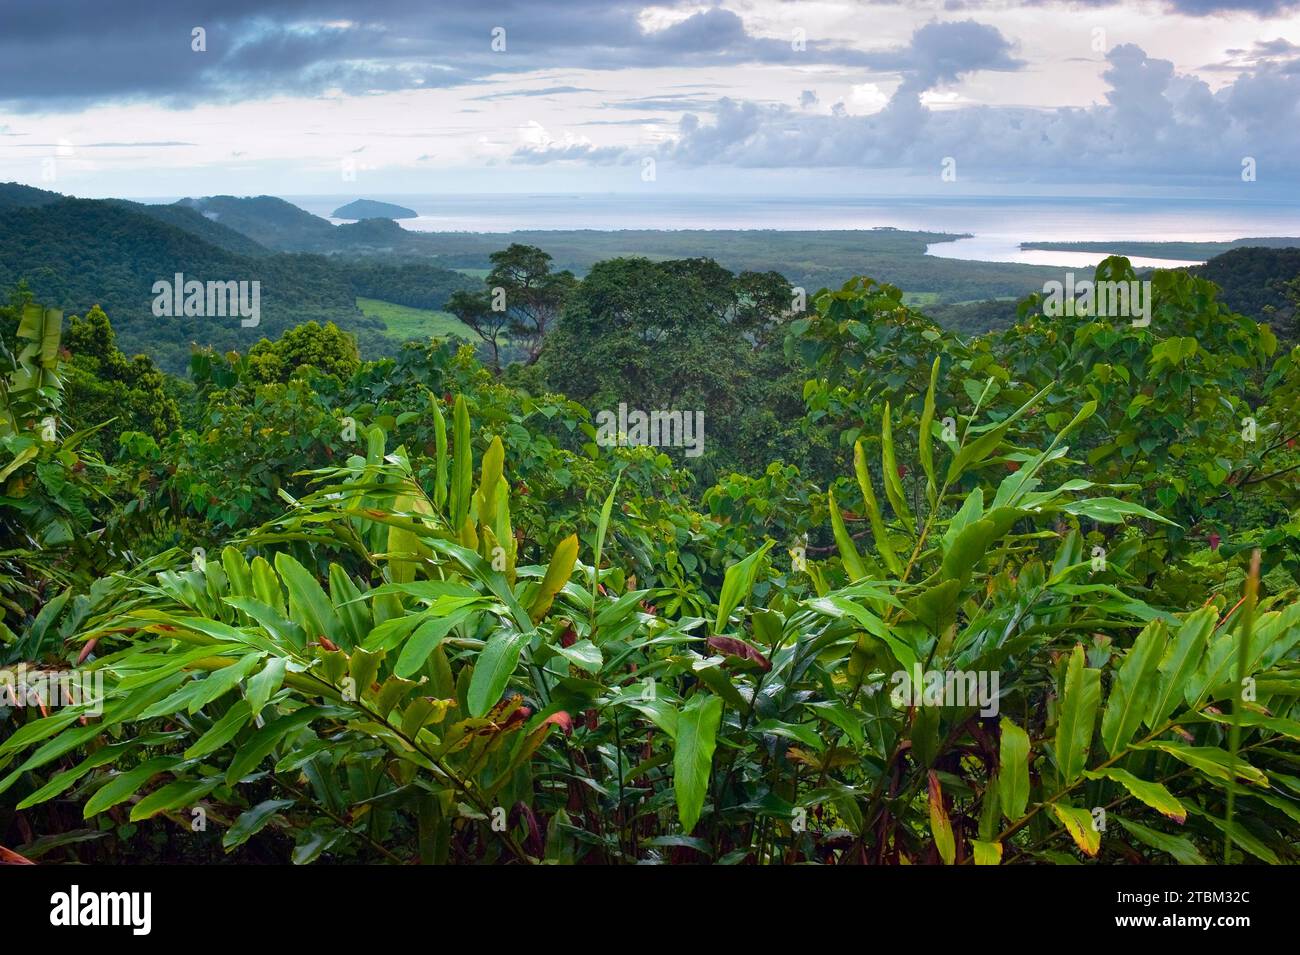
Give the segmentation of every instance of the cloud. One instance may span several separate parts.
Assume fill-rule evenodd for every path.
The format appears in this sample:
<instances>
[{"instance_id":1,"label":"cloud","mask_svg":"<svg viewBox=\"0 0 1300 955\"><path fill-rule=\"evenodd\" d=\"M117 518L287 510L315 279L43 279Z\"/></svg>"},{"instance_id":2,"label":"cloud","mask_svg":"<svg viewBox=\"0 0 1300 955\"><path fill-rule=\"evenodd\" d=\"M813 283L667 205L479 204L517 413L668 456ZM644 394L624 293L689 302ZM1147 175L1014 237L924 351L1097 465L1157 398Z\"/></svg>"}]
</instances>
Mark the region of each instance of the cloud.
<instances>
[{"instance_id":1,"label":"cloud","mask_svg":"<svg viewBox=\"0 0 1300 955\"><path fill-rule=\"evenodd\" d=\"M696 11L661 29L646 29L638 19L645 5L639 0L498 0L487 10L476 4L429 3L421 0L261 0L171 0L167 5L135 0L50 0L7 10L0 38L0 103L25 111L69 110L101 102L150 101L181 107L207 102L230 102L279 94L312 95L333 91L354 95L398 90L458 86L495 76L564 68L597 70L762 63L863 66L869 58L842 42L809 38L801 50L789 40L753 35L737 13L716 7ZM205 29L206 51L192 50L191 31ZM492 30L504 29L504 49L494 49Z\"/></svg>"},{"instance_id":2,"label":"cloud","mask_svg":"<svg viewBox=\"0 0 1300 955\"><path fill-rule=\"evenodd\" d=\"M598 147L588 139L568 133L560 140L554 139L545 127L535 121L530 121L519 127L518 136L523 143L511 156L512 161L527 164L541 164L570 161L581 161L598 165L630 161L627 151L620 147Z\"/></svg>"},{"instance_id":3,"label":"cloud","mask_svg":"<svg viewBox=\"0 0 1300 955\"><path fill-rule=\"evenodd\" d=\"M718 164L745 167L845 167L903 169L914 174L938 176L944 157L955 158L961 178L1005 182L1224 181L1239 178L1243 157L1255 157L1263 176L1297 178L1294 157L1300 150L1300 74L1270 67L1245 74L1215 93L1200 79L1176 73L1170 62L1152 58L1136 45L1121 45L1107 53L1106 102L1089 108L1038 109L974 107L935 111L921 105L914 89L924 76L952 75L952 70L917 71L917 82L902 84L884 109L870 115L851 115L842 109L823 116L784 106L720 99L711 124L690 113L681 120L675 140L661 147L661 156L686 165Z\"/></svg>"},{"instance_id":4,"label":"cloud","mask_svg":"<svg viewBox=\"0 0 1300 955\"><path fill-rule=\"evenodd\" d=\"M576 93L592 93L597 91L592 89L572 86L554 86L536 89L510 90L495 92L470 98L475 101L491 101L515 98L537 97Z\"/></svg>"},{"instance_id":5,"label":"cloud","mask_svg":"<svg viewBox=\"0 0 1300 955\"><path fill-rule=\"evenodd\" d=\"M1300 45L1295 44L1284 38L1277 38L1272 40L1257 41L1249 48L1231 48L1225 51L1227 58L1217 63L1206 65L1201 69L1214 72L1241 72L1252 71L1264 68L1278 68L1285 72L1294 71L1300 67Z\"/></svg>"},{"instance_id":6,"label":"cloud","mask_svg":"<svg viewBox=\"0 0 1300 955\"><path fill-rule=\"evenodd\" d=\"M1024 62L1011 56L1013 44L994 27L971 20L928 23L915 32L909 45L870 58L879 69L899 69L904 74L904 87L910 91L922 92L942 83L954 82L963 74L983 70L1012 71L1023 68Z\"/></svg>"}]
</instances>

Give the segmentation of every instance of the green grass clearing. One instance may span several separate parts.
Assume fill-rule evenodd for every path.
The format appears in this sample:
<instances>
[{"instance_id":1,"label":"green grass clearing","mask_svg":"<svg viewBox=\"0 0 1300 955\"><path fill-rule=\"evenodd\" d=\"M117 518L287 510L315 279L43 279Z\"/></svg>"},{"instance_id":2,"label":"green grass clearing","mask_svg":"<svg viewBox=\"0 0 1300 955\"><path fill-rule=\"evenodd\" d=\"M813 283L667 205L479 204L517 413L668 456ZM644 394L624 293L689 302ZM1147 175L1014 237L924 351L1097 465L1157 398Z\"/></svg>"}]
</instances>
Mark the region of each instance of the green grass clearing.
<instances>
[{"instance_id":1,"label":"green grass clearing","mask_svg":"<svg viewBox=\"0 0 1300 955\"><path fill-rule=\"evenodd\" d=\"M478 342L477 336L471 329L449 312L410 307L368 298L357 298L357 306L366 316L377 318L384 322L387 337L400 341L404 341L434 337L443 338L458 336L472 342Z\"/></svg>"}]
</instances>

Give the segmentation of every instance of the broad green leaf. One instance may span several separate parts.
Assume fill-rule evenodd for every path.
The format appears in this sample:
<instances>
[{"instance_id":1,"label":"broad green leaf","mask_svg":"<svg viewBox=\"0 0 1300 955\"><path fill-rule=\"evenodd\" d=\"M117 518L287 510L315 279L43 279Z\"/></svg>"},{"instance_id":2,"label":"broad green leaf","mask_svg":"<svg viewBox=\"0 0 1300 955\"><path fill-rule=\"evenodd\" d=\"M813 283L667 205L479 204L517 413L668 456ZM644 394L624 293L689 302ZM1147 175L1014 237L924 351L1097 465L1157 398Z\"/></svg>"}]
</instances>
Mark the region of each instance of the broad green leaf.
<instances>
[{"instance_id":1,"label":"broad green leaf","mask_svg":"<svg viewBox=\"0 0 1300 955\"><path fill-rule=\"evenodd\" d=\"M1188 616L1181 624L1176 635L1168 643L1164 657L1159 666L1159 676L1156 691L1152 694L1145 724L1152 730L1162 726L1183 702L1186 687L1198 667L1217 619L1216 610L1207 607Z\"/></svg>"},{"instance_id":2,"label":"broad green leaf","mask_svg":"<svg viewBox=\"0 0 1300 955\"><path fill-rule=\"evenodd\" d=\"M193 744L185 752L185 759L195 759L210 754L231 740L245 726L252 716L249 703L245 700L239 700Z\"/></svg>"},{"instance_id":3,"label":"broad green leaf","mask_svg":"<svg viewBox=\"0 0 1300 955\"><path fill-rule=\"evenodd\" d=\"M281 552L275 555L275 566L288 591L291 616L306 629L309 640L317 640L322 634L337 644L343 641L342 626L328 597L313 575L287 553Z\"/></svg>"},{"instance_id":4,"label":"broad green leaf","mask_svg":"<svg viewBox=\"0 0 1300 955\"><path fill-rule=\"evenodd\" d=\"M424 621L406 641L392 672L400 678L410 678L419 672L434 649L440 645L453 628L465 620L474 611L470 608L460 608L445 616L431 618Z\"/></svg>"},{"instance_id":5,"label":"broad green leaf","mask_svg":"<svg viewBox=\"0 0 1300 955\"><path fill-rule=\"evenodd\" d=\"M450 526L458 530L464 525L469 514L473 467L470 422L467 406L463 395L458 395L454 404L452 477L450 495Z\"/></svg>"},{"instance_id":6,"label":"broad green leaf","mask_svg":"<svg viewBox=\"0 0 1300 955\"><path fill-rule=\"evenodd\" d=\"M1205 746L1193 746L1167 741L1155 741L1147 744L1142 744L1140 748L1160 750L1167 753L1211 778L1228 782L1235 777L1251 784L1265 786L1269 784L1266 774L1239 757L1234 766L1230 753L1215 747Z\"/></svg>"},{"instance_id":7,"label":"broad green leaf","mask_svg":"<svg viewBox=\"0 0 1300 955\"><path fill-rule=\"evenodd\" d=\"M943 556L941 573L945 580L958 580L963 586L968 582L974 566L983 558L994 538L996 528L991 520L981 519L963 528L956 536Z\"/></svg>"},{"instance_id":8,"label":"broad green leaf","mask_svg":"<svg viewBox=\"0 0 1300 955\"><path fill-rule=\"evenodd\" d=\"M129 818L133 822L148 819L162 812L169 811L179 808L191 808L220 784L222 777L213 776L198 780L180 780L164 786L144 797L132 807Z\"/></svg>"},{"instance_id":9,"label":"broad green leaf","mask_svg":"<svg viewBox=\"0 0 1300 955\"><path fill-rule=\"evenodd\" d=\"M501 698L519 660L522 650L529 640L529 635L503 628L488 640L475 661L467 698L470 717L484 717Z\"/></svg>"},{"instance_id":10,"label":"broad green leaf","mask_svg":"<svg viewBox=\"0 0 1300 955\"><path fill-rule=\"evenodd\" d=\"M1147 846L1170 856L1180 865L1205 865L1206 861L1189 839L1183 836L1170 835L1126 819L1113 815L1109 817L1118 823L1133 837Z\"/></svg>"},{"instance_id":11,"label":"broad green leaf","mask_svg":"<svg viewBox=\"0 0 1300 955\"><path fill-rule=\"evenodd\" d=\"M915 533L916 523L907 504L905 495L898 469L892 433L891 407L886 401L882 416L882 474L887 497L895 514L910 533Z\"/></svg>"},{"instance_id":12,"label":"broad green leaf","mask_svg":"<svg viewBox=\"0 0 1300 955\"><path fill-rule=\"evenodd\" d=\"M854 464L855 474L860 490L863 495L875 545L878 552L891 572L900 577L904 569L890 541L877 501L866 461L863 443L860 439L854 445Z\"/></svg>"},{"instance_id":13,"label":"broad green leaf","mask_svg":"<svg viewBox=\"0 0 1300 955\"><path fill-rule=\"evenodd\" d=\"M946 553L950 549L958 536L965 528L979 520L983 516L984 493L980 487L976 487L967 495L962 505L949 521L949 525L942 539L943 549Z\"/></svg>"},{"instance_id":14,"label":"broad green leaf","mask_svg":"<svg viewBox=\"0 0 1300 955\"><path fill-rule=\"evenodd\" d=\"M919 425L919 458L927 480L927 499L933 509L937 499L937 489L933 458L933 440L932 429L935 412L935 399L941 356L936 356L932 364L930 380Z\"/></svg>"},{"instance_id":15,"label":"broad green leaf","mask_svg":"<svg viewBox=\"0 0 1300 955\"><path fill-rule=\"evenodd\" d=\"M1176 523L1140 505L1110 497L1101 497L1072 502L1062 505L1061 510L1075 516L1085 517L1103 523L1123 523L1126 516L1135 516L1172 526L1178 526Z\"/></svg>"},{"instance_id":16,"label":"broad green leaf","mask_svg":"<svg viewBox=\"0 0 1300 955\"><path fill-rule=\"evenodd\" d=\"M1003 813L1008 820L1017 820L1024 815L1029 800L1029 762L1030 742L1027 733L1017 725L1004 717L1000 722L1000 741L998 783L998 797Z\"/></svg>"},{"instance_id":17,"label":"broad green leaf","mask_svg":"<svg viewBox=\"0 0 1300 955\"><path fill-rule=\"evenodd\" d=\"M995 841L971 840L973 850L974 864L978 866L995 866L1000 864L1003 852L1002 843Z\"/></svg>"},{"instance_id":18,"label":"broad green leaf","mask_svg":"<svg viewBox=\"0 0 1300 955\"><path fill-rule=\"evenodd\" d=\"M287 662L284 658L271 657L261 671L249 679L247 696L253 715L258 716L271 697L280 689L285 675Z\"/></svg>"},{"instance_id":19,"label":"broad green leaf","mask_svg":"<svg viewBox=\"0 0 1300 955\"><path fill-rule=\"evenodd\" d=\"M603 554L603 549L622 472L620 471L616 476L610 491L602 505L598 521L594 553L592 584L592 593L596 593L599 576L599 569Z\"/></svg>"},{"instance_id":20,"label":"broad green leaf","mask_svg":"<svg viewBox=\"0 0 1300 955\"><path fill-rule=\"evenodd\" d=\"M232 760L225 775L226 782L232 785L254 770L284 737L331 711L323 707L308 706L303 707L256 730L241 746Z\"/></svg>"},{"instance_id":21,"label":"broad green leaf","mask_svg":"<svg viewBox=\"0 0 1300 955\"><path fill-rule=\"evenodd\" d=\"M1181 824L1185 821L1187 812L1181 803L1160 783L1140 779L1124 769L1112 766L1096 771L1085 771L1084 776L1090 779L1106 778L1119 783L1132 795L1145 804Z\"/></svg>"},{"instance_id":22,"label":"broad green leaf","mask_svg":"<svg viewBox=\"0 0 1300 955\"><path fill-rule=\"evenodd\" d=\"M295 801L291 799L271 799L262 802L241 814L227 832L222 841L223 848L229 850L241 845L263 828L282 810L294 805Z\"/></svg>"},{"instance_id":23,"label":"broad green leaf","mask_svg":"<svg viewBox=\"0 0 1300 955\"><path fill-rule=\"evenodd\" d=\"M429 397L435 428L435 446L436 456L434 494L434 505L439 511L443 510L448 499L448 444L446 423L439 400L434 394L430 393Z\"/></svg>"},{"instance_id":24,"label":"broad green leaf","mask_svg":"<svg viewBox=\"0 0 1300 955\"><path fill-rule=\"evenodd\" d=\"M1054 387L1050 383L1032 397L1005 419L992 428L961 448L951 463L945 481L950 485L970 467L981 463L997 449L1011 425L1036 405Z\"/></svg>"},{"instance_id":25,"label":"broad green leaf","mask_svg":"<svg viewBox=\"0 0 1300 955\"><path fill-rule=\"evenodd\" d=\"M832 524L833 534L842 562L850 582L863 579L866 575L865 567L850 534L847 529L832 489L828 491L828 507Z\"/></svg>"},{"instance_id":26,"label":"broad green leaf","mask_svg":"<svg viewBox=\"0 0 1300 955\"><path fill-rule=\"evenodd\" d=\"M179 758L174 756L163 756L150 759L131 769L115 775L92 795L83 808L83 818L88 818L128 799L151 779L160 773L169 771L183 761Z\"/></svg>"},{"instance_id":27,"label":"broad green leaf","mask_svg":"<svg viewBox=\"0 0 1300 955\"><path fill-rule=\"evenodd\" d=\"M805 703L804 705L821 718L826 720L846 733L855 747L862 747L865 738L861 717L848 707L838 701L826 702Z\"/></svg>"},{"instance_id":28,"label":"broad green leaf","mask_svg":"<svg viewBox=\"0 0 1300 955\"><path fill-rule=\"evenodd\" d=\"M680 821L684 832L688 834L693 830L700 816L710 778L714 751L723 708L721 699L711 694L697 693L691 697L678 714L676 737L674 741L674 788Z\"/></svg>"},{"instance_id":29,"label":"broad green leaf","mask_svg":"<svg viewBox=\"0 0 1300 955\"><path fill-rule=\"evenodd\" d=\"M1066 806L1053 802L1050 807L1063 824L1078 847L1088 856L1096 856L1100 848L1101 832L1097 829L1092 814L1086 809Z\"/></svg>"},{"instance_id":30,"label":"broad green leaf","mask_svg":"<svg viewBox=\"0 0 1300 955\"><path fill-rule=\"evenodd\" d=\"M197 713L202 707L226 694L242 681L265 656L261 652L254 652L246 655L229 665L213 671L204 679L196 681L199 687L189 699L187 709L191 715Z\"/></svg>"},{"instance_id":31,"label":"broad green leaf","mask_svg":"<svg viewBox=\"0 0 1300 955\"><path fill-rule=\"evenodd\" d=\"M1121 752L1131 741L1141 722L1143 714L1157 688L1157 668L1164 654L1166 634L1163 622L1156 621L1149 624L1141 631L1128 652L1114 679L1101 723L1101 739L1107 753L1113 757Z\"/></svg>"},{"instance_id":32,"label":"broad green leaf","mask_svg":"<svg viewBox=\"0 0 1300 955\"><path fill-rule=\"evenodd\" d=\"M714 632L721 635L734 609L749 598L762 561L775 542L769 540L758 549L742 560L729 566L726 571L719 601Z\"/></svg>"},{"instance_id":33,"label":"broad green leaf","mask_svg":"<svg viewBox=\"0 0 1300 955\"><path fill-rule=\"evenodd\" d=\"M546 616L550 609L555 596L569 580L577 560L579 545L577 534L571 534L557 544L535 598L529 610L530 619L536 623Z\"/></svg>"},{"instance_id":34,"label":"broad green leaf","mask_svg":"<svg viewBox=\"0 0 1300 955\"><path fill-rule=\"evenodd\" d=\"M555 646L551 647L555 652L581 669L593 674L598 673L603 665L603 657L599 648L588 639L575 642L571 647Z\"/></svg>"},{"instance_id":35,"label":"broad green leaf","mask_svg":"<svg viewBox=\"0 0 1300 955\"><path fill-rule=\"evenodd\" d=\"M1065 786L1073 783L1080 775L1085 767L1091 743L1097 710L1100 700L1100 670L1086 667L1083 646L1076 644L1069 661L1061 695L1055 743L1055 758Z\"/></svg>"}]
</instances>

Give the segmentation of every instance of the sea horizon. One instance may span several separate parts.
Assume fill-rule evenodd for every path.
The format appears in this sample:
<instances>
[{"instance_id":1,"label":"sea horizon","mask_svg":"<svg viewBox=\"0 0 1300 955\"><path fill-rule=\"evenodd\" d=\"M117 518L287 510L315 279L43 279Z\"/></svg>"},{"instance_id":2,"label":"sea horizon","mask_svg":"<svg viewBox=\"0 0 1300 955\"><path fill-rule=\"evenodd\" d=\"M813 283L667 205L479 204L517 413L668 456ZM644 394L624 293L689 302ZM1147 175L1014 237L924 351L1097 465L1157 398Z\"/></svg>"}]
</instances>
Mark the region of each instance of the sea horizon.
<instances>
[{"instance_id":1,"label":"sea horizon","mask_svg":"<svg viewBox=\"0 0 1300 955\"><path fill-rule=\"evenodd\" d=\"M418 213L418 217L396 220L406 230L421 232L501 233L559 231L866 231L884 229L940 233L952 237L929 244L927 255L961 260L1086 267L1100 261L1107 253L1020 249L1025 242L1193 242L1300 236L1300 200L1203 197L993 196L710 196L687 193L591 193L379 194L360 190L342 195L283 195L278 197L337 225L350 221L330 214L353 199L366 198L404 206ZM1130 257L1135 266L1181 266L1199 264L1200 259ZM153 197L136 201L166 202L178 199Z\"/></svg>"}]
</instances>

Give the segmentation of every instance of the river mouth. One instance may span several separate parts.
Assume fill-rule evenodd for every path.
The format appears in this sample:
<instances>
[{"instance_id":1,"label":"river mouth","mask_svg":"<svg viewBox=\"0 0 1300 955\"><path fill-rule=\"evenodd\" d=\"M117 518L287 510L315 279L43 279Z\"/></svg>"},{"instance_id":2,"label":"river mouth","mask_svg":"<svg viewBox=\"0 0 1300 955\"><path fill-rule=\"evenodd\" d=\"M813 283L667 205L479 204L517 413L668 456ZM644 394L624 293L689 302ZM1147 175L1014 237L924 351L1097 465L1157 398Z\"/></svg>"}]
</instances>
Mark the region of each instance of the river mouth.
<instances>
[{"instance_id":1,"label":"river mouth","mask_svg":"<svg viewBox=\"0 0 1300 955\"><path fill-rule=\"evenodd\" d=\"M1041 266L1087 268L1094 267L1112 253L1096 251L1073 251L1021 249L1021 239L1013 236L986 234L927 244L925 254L939 258L984 262L1011 263ZM1171 259L1139 256L1128 256L1134 268L1175 268L1202 264L1204 260Z\"/></svg>"}]
</instances>

